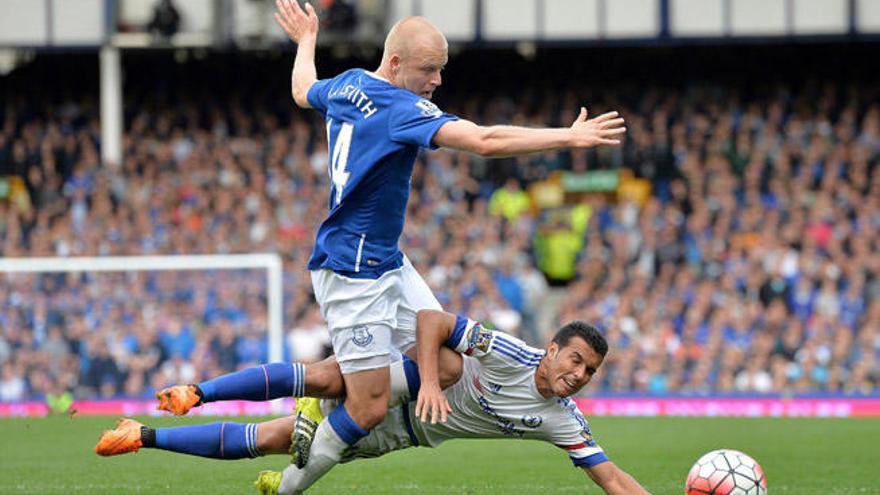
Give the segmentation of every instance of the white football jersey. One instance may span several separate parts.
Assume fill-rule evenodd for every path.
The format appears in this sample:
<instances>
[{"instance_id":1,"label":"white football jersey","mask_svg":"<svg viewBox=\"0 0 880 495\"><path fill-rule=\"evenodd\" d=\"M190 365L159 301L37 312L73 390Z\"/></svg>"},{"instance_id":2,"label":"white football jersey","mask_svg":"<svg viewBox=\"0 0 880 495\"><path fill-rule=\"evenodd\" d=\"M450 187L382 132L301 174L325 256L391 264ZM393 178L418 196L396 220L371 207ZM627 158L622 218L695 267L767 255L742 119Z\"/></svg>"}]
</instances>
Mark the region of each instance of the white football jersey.
<instances>
[{"instance_id":1,"label":"white football jersey","mask_svg":"<svg viewBox=\"0 0 880 495\"><path fill-rule=\"evenodd\" d=\"M602 448L594 441L587 421L571 399L557 397L545 398L538 392L535 380L535 373L545 352L527 345L520 340L505 333L486 329L478 322L459 316L453 333L446 345L465 355L462 378L453 386L444 391L452 409L445 424L423 423L413 416L414 403L409 404L409 427L420 444L433 447L447 439L458 438L508 438L544 440L566 450L576 466L590 467L608 460Z\"/></svg>"}]
</instances>

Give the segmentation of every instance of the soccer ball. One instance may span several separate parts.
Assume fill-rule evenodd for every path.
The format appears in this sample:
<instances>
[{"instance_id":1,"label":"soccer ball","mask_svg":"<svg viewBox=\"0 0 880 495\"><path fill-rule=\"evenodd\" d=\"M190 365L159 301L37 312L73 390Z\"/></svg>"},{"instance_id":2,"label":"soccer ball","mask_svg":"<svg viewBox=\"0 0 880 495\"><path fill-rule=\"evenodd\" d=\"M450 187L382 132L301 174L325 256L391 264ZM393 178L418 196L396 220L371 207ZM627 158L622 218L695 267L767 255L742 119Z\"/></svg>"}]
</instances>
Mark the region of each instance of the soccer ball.
<instances>
[{"instance_id":1,"label":"soccer ball","mask_svg":"<svg viewBox=\"0 0 880 495\"><path fill-rule=\"evenodd\" d=\"M767 491L767 483L762 469L755 460L743 453L735 450L722 449L710 452L702 456L693 466L688 475L685 488L685 495L765 495Z\"/></svg>"}]
</instances>

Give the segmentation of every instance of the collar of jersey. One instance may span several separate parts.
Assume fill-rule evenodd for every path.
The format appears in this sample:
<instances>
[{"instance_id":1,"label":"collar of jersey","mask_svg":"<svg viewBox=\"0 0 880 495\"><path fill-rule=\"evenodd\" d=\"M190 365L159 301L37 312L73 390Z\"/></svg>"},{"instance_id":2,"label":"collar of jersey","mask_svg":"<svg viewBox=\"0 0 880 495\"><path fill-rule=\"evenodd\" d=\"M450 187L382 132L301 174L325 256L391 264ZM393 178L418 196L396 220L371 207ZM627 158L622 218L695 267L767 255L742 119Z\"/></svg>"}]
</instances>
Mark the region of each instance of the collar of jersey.
<instances>
[{"instance_id":1,"label":"collar of jersey","mask_svg":"<svg viewBox=\"0 0 880 495\"><path fill-rule=\"evenodd\" d=\"M364 73L369 76L374 78L385 82L389 84L392 84L388 80L381 76L373 72L364 69Z\"/></svg>"}]
</instances>

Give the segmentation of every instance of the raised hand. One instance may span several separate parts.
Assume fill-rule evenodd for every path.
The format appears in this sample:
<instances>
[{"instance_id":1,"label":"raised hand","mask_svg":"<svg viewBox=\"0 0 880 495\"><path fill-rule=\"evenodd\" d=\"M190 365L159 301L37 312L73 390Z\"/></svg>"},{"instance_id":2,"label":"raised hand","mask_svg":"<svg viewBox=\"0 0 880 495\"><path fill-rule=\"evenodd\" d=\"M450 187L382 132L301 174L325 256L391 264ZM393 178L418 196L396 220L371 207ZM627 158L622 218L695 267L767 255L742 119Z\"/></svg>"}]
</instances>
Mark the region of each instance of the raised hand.
<instances>
[{"instance_id":1,"label":"raised hand","mask_svg":"<svg viewBox=\"0 0 880 495\"><path fill-rule=\"evenodd\" d=\"M624 122L623 118L618 117L618 112L614 111L603 114L593 119L587 120L588 114L586 107L581 107L580 114L573 124L571 128L575 136L575 147L592 147L600 145L620 145L620 139L618 138L626 132L626 127L623 126Z\"/></svg>"},{"instance_id":2,"label":"raised hand","mask_svg":"<svg viewBox=\"0 0 880 495\"><path fill-rule=\"evenodd\" d=\"M314 9L310 3L306 2L304 11L299 5L298 0L276 0L276 4L278 11L273 15L276 21L286 33L291 40L298 44L304 41L312 41L316 40L319 27L319 23L317 15Z\"/></svg>"}]
</instances>

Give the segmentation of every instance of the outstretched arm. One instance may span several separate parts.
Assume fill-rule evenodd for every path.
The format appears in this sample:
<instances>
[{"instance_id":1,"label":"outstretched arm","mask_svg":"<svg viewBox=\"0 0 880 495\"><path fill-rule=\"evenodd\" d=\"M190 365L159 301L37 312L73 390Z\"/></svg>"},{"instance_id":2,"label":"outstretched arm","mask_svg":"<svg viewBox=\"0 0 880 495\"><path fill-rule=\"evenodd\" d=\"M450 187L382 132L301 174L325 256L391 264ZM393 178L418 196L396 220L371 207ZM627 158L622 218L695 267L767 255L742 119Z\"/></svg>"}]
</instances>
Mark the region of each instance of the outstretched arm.
<instances>
[{"instance_id":1,"label":"outstretched arm","mask_svg":"<svg viewBox=\"0 0 880 495\"><path fill-rule=\"evenodd\" d=\"M497 157L519 155L565 148L587 148L602 145L620 145L619 137L626 132L623 118L619 117L617 112L609 112L587 121L587 109L582 107L579 116L570 128L532 128L513 126L480 126L470 121L462 120L451 121L443 124L434 136L433 141L435 145L471 152L482 156Z\"/></svg>"},{"instance_id":2,"label":"outstretched arm","mask_svg":"<svg viewBox=\"0 0 880 495\"><path fill-rule=\"evenodd\" d=\"M274 15L276 21L284 30L290 39L298 45L292 75L292 95L297 105L303 108L311 108L307 96L309 90L317 79L315 64L315 49L319 23L318 18L311 4L306 2L304 11L299 5L298 0L275 0L278 11Z\"/></svg>"},{"instance_id":3,"label":"outstretched arm","mask_svg":"<svg viewBox=\"0 0 880 495\"><path fill-rule=\"evenodd\" d=\"M589 468L585 467L583 468L587 475L609 495L650 495L633 477L619 468L613 462L610 461L601 463Z\"/></svg>"}]
</instances>

